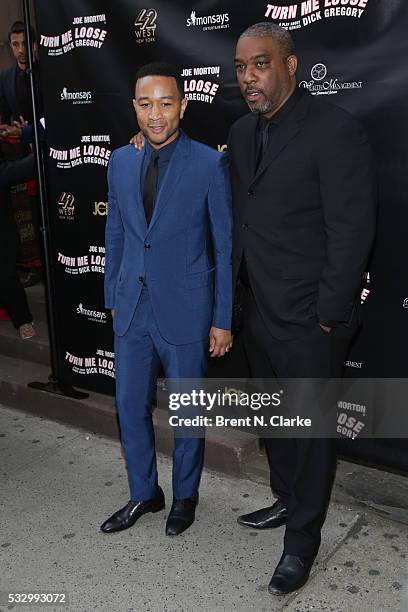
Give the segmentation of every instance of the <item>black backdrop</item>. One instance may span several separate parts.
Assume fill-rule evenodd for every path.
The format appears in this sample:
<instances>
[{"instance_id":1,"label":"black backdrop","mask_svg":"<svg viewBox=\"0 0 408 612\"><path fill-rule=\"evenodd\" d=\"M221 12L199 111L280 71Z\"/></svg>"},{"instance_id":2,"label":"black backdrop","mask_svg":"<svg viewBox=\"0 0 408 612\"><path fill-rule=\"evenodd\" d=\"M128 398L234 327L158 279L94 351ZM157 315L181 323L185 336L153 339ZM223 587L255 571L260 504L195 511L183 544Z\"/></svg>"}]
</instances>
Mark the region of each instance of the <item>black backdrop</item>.
<instances>
[{"instance_id":1,"label":"black backdrop","mask_svg":"<svg viewBox=\"0 0 408 612\"><path fill-rule=\"evenodd\" d=\"M168 60L180 66L190 104L183 126L189 135L224 151L230 124L248 110L240 97L233 70L234 45L239 33L253 22L274 20L291 30L299 53L299 85L318 95L329 95L331 101L358 115L365 124L375 150L379 184L379 221L377 238L363 293L365 324L345 364L349 376L405 377L408 371L404 342L408 329L408 290L405 279L408 175L406 141L408 130L405 106L408 92L408 74L404 63L408 14L407 0L320 0L260 2L196 0L193 4L185 1L93 0L35 0L40 42L40 59L48 143L48 186L51 211L61 372L64 379L76 385L111 394L114 389L114 359L110 315L103 307L104 228L107 211L106 168L111 150L126 143L137 128L131 102L135 72L140 65L152 60ZM408 451L405 441L341 441L344 453L400 469L408 470ZM211 370L212 375L240 376L246 372L238 341L234 353Z\"/></svg>"}]
</instances>

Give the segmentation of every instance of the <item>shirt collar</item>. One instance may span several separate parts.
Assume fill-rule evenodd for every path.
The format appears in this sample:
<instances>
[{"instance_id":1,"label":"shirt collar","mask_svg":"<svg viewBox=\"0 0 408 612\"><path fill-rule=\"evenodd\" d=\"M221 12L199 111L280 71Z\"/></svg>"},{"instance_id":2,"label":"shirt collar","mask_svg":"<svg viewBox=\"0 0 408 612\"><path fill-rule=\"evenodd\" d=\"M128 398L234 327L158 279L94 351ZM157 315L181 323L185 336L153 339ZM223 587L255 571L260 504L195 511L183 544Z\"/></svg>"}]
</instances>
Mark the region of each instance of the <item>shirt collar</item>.
<instances>
[{"instance_id":1,"label":"shirt collar","mask_svg":"<svg viewBox=\"0 0 408 612\"><path fill-rule=\"evenodd\" d=\"M303 91L297 86L296 86L295 90L279 110L269 119L262 116L260 116L260 124L263 128L267 124L279 125L285 117L287 117L297 104L300 99L303 95Z\"/></svg>"},{"instance_id":2,"label":"shirt collar","mask_svg":"<svg viewBox=\"0 0 408 612\"><path fill-rule=\"evenodd\" d=\"M179 135L175 140L170 143L159 149L154 149L146 139L146 152L150 158L154 150L156 152L160 163L164 163L169 161L176 147L180 137Z\"/></svg>"}]
</instances>

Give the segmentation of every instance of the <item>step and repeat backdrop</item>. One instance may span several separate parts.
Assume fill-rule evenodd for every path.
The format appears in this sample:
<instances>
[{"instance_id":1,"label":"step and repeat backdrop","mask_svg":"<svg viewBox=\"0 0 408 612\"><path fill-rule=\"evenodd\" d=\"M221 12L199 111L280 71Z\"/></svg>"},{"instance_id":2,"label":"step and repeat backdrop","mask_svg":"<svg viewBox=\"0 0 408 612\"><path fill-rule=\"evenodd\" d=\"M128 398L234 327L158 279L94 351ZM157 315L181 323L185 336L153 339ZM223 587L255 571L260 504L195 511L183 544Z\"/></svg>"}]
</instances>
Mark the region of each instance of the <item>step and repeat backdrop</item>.
<instances>
[{"instance_id":1,"label":"step and repeat backdrop","mask_svg":"<svg viewBox=\"0 0 408 612\"><path fill-rule=\"evenodd\" d=\"M375 152L379 187L379 214L377 239L361 296L364 307L364 326L346 361L346 374L353 377L406 377L408 369L404 339L408 331L407 233L408 221L407 122L408 74L405 59L408 7L405 0L341 0L265 1L143 0L35 0L39 39L41 77L46 115L48 195L52 224L53 262L62 378L77 386L107 393L114 393L114 356L110 314L103 306L104 232L108 210L106 172L111 150L126 143L138 130L132 105L135 73L142 64L155 60L166 60L179 65L189 106L183 126L188 135L225 152L229 126L248 109L241 99L235 78L233 61L236 38L250 24L270 20L292 31L299 59L298 83L315 95L322 95L358 116L366 126ZM408 470L408 452L405 441L344 440L340 443L345 454ZM239 340L233 353L211 369L211 375L245 376L245 366Z\"/></svg>"}]
</instances>

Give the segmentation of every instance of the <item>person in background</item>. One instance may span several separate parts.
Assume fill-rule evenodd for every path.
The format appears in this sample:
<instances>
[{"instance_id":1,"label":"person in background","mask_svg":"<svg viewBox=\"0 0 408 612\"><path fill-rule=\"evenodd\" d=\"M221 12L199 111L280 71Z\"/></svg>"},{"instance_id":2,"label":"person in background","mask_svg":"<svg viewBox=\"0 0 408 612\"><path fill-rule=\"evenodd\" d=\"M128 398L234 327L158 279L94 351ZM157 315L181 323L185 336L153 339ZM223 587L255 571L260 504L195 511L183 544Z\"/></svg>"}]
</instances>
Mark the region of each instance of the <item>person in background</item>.
<instances>
[{"instance_id":1,"label":"person in background","mask_svg":"<svg viewBox=\"0 0 408 612\"><path fill-rule=\"evenodd\" d=\"M9 44L15 60L14 65L0 72L0 123L13 125L13 121L19 121L22 116L31 125L33 120L31 101L29 79L27 74L28 60L25 40L24 23L21 21L17 21L11 25L8 37ZM35 30L31 27L32 47L34 61L35 59L33 68L37 87L37 99L42 107L39 85L39 65L37 59L37 47L36 34ZM40 108L40 116L42 116L42 109Z\"/></svg>"},{"instance_id":2,"label":"person in background","mask_svg":"<svg viewBox=\"0 0 408 612\"><path fill-rule=\"evenodd\" d=\"M14 139L18 137L12 128L18 128L23 135L20 142L10 140L5 148L5 156L10 160L25 157L29 151L27 145L31 138L32 123L33 119L30 90L30 84L27 71L28 65L27 50L25 41L24 22L17 21L12 24L9 33L9 44L15 60L14 65L0 72L0 126L3 137ZM18 261L22 268L21 277L24 286L34 285L41 280L41 270L39 236L39 224L36 200L36 193L34 177L27 177L28 186L25 193L20 195L20 202L14 204L18 210L23 207L25 213L24 217L28 219L23 226L24 242L24 247L18 251ZM43 115L40 89L39 84L39 65L37 59L37 50L36 31L31 27L32 47L34 62L33 70L36 87L36 96L39 107L39 117Z\"/></svg>"},{"instance_id":3,"label":"person in background","mask_svg":"<svg viewBox=\"0 0 408 612\"><path fill-rule=\"evenodd\" d=\"M10 162L6 161L0 152L0 303L7 311L10 316L15 328L19 330L20 337L25 340L31 338L35 335L35 331L24 288L17 274L16 265L16 257L18 238L10 197L10 187L26 180L34 174L34 159L32 153L23 159Z\"/></svg>"}]
</instances>

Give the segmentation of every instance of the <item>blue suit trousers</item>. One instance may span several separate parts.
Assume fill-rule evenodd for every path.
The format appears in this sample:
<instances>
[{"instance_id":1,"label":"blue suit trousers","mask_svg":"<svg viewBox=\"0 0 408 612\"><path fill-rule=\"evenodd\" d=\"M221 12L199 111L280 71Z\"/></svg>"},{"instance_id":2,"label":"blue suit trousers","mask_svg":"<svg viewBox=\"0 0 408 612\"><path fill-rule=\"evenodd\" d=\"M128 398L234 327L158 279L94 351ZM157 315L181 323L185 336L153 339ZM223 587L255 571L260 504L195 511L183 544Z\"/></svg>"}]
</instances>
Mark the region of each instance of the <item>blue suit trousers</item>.
<instances>
[{"instance_id":1,"label":"blue suit trousers","mask_svg":"<svg viewBox=\"0 0 408 612\"><path fill-rule=\"evenodd\" d=\"M151 499L157 493L158 479L155 446L155 439L151 411L151 403L161 362L166 378L200 378L206 375L208 364L208 341L203 341L182 345L175 345L167 343L160 334L156 324L149 297L148 288L144 286L129 329L123 336L115 336L116 388L116 399L121 431L121 439L127 465L131 499L135 501ZM192 497L198 489L204 460L204 438L191 438L175 437L174 443L172 480L174 498L179 499Z\"/></svg>"}]
</instances>

